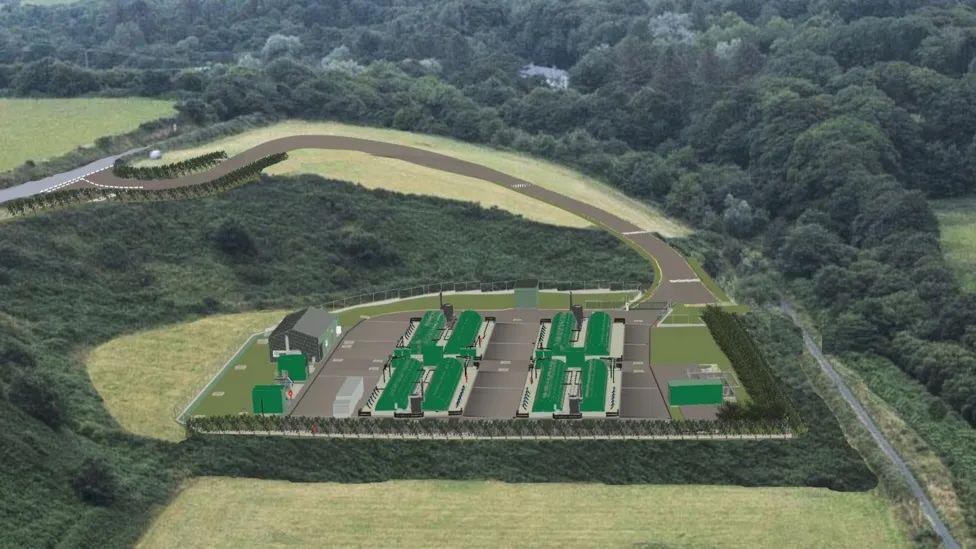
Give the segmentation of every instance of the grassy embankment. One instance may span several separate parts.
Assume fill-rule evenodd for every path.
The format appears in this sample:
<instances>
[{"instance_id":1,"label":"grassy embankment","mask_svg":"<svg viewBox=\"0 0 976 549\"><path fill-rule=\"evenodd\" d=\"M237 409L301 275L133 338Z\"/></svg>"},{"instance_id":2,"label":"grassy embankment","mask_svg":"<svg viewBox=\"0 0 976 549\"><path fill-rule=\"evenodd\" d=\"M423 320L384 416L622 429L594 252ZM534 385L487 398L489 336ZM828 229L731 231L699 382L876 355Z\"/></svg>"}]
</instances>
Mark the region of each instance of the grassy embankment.
<instances>
[{"instance_id":1,"label":"grassy embankment","mask_svg":"<svg viewBox=\"0 0 976 549\"><path fill-rule=\"evenodd\" d=\"M364 127L328 122L286 121L217 140L191 148L167 153L159 162L169 163L219 149L233 155L271 139L304 134L338 135L385 141L434 151L487 166L613 212L647 230L654 230L666 236L683 236L690 232L683 224L668 218L652 207L635 200L600 182L563 166L521 154L496 150L441 137L394 130ZM475 179L442 172L393 159L373 157L364 153L351 151L299 150L290 153L287 161L268 169L271 174L311 173L361 184L368 188L381 188L405 193L431 195L478 203L485 207L497 207L536 221L565 226L582 227L591 225L576 215L519 194L511 190ZM150 165L151 161L143 160L137 165Z\"/></svg>"},{"instance_id":2,"label":"grassy embankment","mask_svg":"<svg viewBox=\"0 0 976 549\"><path fill-rule=\"evenodd\" d=\"M940 238L943 251L949 264L953 269L963 287L972 292L976 292L976 214L976 197L961 198L931 201L931 205L939 221L941 234Z\"/></svg>"},{"instance_id":3,"label":"grassy embankment","mask_svg":"<svg viewBox=\"0 0 976 549\"><path fill-rule=\"evenodd\" d=\"M513 484L479 481L399 481L363 484L312 483L308 484L245 479L204 478L193 481L157 519L141 541L140 547L223 547L297 545L428 547L464 545L470 547L525 546L630 546L649 542L657 546L706 547L908 547L886 503L873 493L840 493L818 488L750 488L715 486L674 486L658 485L612 486L593 484ZM410 505L391 504L408 500Z\"/></svg>"},{"instance_id":4,"label":"grassy embankment","mask_svg":"<svg viewBox=\"0 0 976 549\"><path fill-rule=\"evenodd\" d=\"M72 151L76 148L93 144L98 137L123 133L136 129L141 123L175 114L171 101L136 98L61 98L55 99L0 99L0 117L3 127L0 137L0 172L14 168L29 160L37 162Z\"/></svg>"}]
</instances>

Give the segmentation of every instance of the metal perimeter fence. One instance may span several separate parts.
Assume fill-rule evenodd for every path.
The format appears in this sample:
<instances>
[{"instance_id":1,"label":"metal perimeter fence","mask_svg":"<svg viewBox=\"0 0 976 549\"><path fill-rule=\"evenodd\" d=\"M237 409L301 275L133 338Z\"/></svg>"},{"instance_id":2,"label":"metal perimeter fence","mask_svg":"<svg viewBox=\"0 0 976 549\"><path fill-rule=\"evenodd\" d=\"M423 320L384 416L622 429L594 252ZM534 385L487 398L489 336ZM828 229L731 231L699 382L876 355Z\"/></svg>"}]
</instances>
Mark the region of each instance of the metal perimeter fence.
<instances>
[{"instance_id":1,"label":"metal perimeter fence","mask_svg":"<svg viewBox=\"0 0 976 549\"><path fill-rule=\"evenodd\" d=\"M321 304L320 308L335 310L368 303L404 299L447 292L484 292L513 291L521 280L509 280L507 281L485 282L470 281L466 282L443 282L386 290L381 290L340 298ZM593 290L624 291L642 291L645 287L643 283L602 280L592 281L539 281L538 286L540 290L576 291Z\"/></svg>"}]
</instances>

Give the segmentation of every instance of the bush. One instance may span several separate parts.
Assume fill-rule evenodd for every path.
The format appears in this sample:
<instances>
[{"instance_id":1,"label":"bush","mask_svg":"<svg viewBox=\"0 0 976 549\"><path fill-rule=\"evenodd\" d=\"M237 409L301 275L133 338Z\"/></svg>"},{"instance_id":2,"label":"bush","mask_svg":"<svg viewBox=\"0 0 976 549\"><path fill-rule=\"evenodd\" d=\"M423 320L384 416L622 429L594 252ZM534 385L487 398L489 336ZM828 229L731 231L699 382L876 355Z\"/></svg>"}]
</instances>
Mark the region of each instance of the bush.
<instances>
[{"instance_id":1,"label":"bush","mask_svg":"<svg viewBox=\"0 0 976 549\"><path fill-rule=\"evenodd\" d=\"M225 220L213 233L212 238L218 249L222 252L234 258L240 259L255 253L256 249L252 238L245 227L233 220Z\"/></svg>"},{"instance_id":2,"label":"bush","mask_svg":"<svg viewBox=\"0 0 976 549\"><path fill-rule=\"evenodd\" d=\"M196 172L205 170L217 165L223 160L227 158L227 154L222 150L208 153L181 161L164 165L141 167L132 167L120 159L113 164L113 174L121 178L146 180L175 178Z\"/></svg>"},{"instance_id":3,"label":"bush","mask_svg":"<svg viewBox=\"0 0 976 549\"><path fill-rule=\"evenodd\" d=\"M116 500L118 488L117 479L107 463L103 460L89 457L84 462L75 475L71 483L74 490L82 500L93 505L102 506L109 506Z\"/></svg>"},{"instance_id":4,"label":"bush","mask_svg":"<svg viewBox=\"0 0 976 549\"><path fill-rule=\"evenodd\" d=\"M49 389L47 385L34 374L23 373L15 377L8 390L8 399L14 404L28 414L43 422L51 428L56 429L62 424L62 414L55 393Z\"/></svg>"}]
</instances>

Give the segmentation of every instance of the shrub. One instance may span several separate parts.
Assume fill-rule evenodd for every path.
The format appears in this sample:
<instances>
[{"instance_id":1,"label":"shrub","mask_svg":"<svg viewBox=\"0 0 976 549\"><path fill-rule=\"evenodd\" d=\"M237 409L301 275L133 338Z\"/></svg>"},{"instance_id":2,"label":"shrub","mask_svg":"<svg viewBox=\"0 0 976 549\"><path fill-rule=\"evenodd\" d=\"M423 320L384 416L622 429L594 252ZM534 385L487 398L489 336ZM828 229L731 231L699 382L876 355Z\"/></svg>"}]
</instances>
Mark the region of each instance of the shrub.
<instances>
[{"instance_id":1,"label":"shrub","mask_svg":"<svg viewBox=\"0 0 976 549\"><path fill-rule=\"evenodd\" d=\"M57 429L62 424L62 414L55 393L49 389L47 385L33 374L22 373L15 378L8 390L8 397L11 402L28 414L43 422L53 429Z\"/></svg>"},{"instance_id":2,"label":"shrub","mask_svg":"<svg viewBox=\"0 0 976 549\"><path fill-rule=\"evenodd\" d=\"M787 419L798 421L798 416L793 406L780 389L780 382L753 339L735 314L726 312L717 307L710 306L705 309L702 317L716 342L731 362L736 374L751 398L749 405L735 404L726 404L720 410L720 418L724 420L743 419Z\"/></svg>"},{"instance_id":3,"label":"shrub","mask_svg":"<svg viewBox=\"0 0 976 549\"><path fill-rule=\"evenodd\" d=\"M239 259L250 255L254 253L256 249L252 238L245 227L233 220L225 220L213 233L212 238L218 249L229 256Z\"/></svg>"},{"instance_id":4,"label":"shrub","mask_svg":"<svg viewBox=\"0 0 976 549\"><path fill-rule=\"evenodd\" d=\"M71 483L74 490L83 501L98 506L109 506L117 499L118 483L116 478L109 466L104 460L88 457L76 473Z\"/></svg>"}]
</instances>

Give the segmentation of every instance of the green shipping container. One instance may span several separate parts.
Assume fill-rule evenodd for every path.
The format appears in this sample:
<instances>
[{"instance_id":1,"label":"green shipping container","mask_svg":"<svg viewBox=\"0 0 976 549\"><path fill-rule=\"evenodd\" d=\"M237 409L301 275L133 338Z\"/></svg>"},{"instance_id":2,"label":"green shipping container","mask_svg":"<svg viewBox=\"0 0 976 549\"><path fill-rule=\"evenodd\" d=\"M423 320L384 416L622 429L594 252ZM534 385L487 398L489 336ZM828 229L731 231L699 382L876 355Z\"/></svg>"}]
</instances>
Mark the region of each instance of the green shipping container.
<instances>
[{"instance_id":1,"label":"green shipping container","mask_svg":"<svg viewBox=\"0 0 976 549\"><path fill-rule=\"evenodd\" d=\"M692 405L715 405L723 403L723 393L724 383L718 379L681 379L668 381L669 397L669 404L673 406Z\"/></svg>"},{"instance_id":2,"label":"green shipping container","mask_svg":"<svg viewBox=\"0 0 976 549\"><path fill-rule=\"evenodd\" d=\"M569 347L566 351L566 361L567 367L574 368L581 368L585 362L585 355L583 347Z\"/></svg>"},{"instance_id":3,"label":"green shipping container","mask_svg":"<svg viewBox=\"0 0 976 549\"><path fill-rule=\"evenodd\" d=\"M440 364L444 356L444 348L434 343L430 343L423 346L422 350L423 362L424 365L435 365Z\"/></svg>"},{"instance_id":4,"label":"green shipping container","mask_svg":"<svg viewBox=\"0 0 976 549\"><path fill-rule=\"evenodd\" d=\"M395 358L405 358L411 356L410 348L406 347L398 347L394 349L393 356Z\"/></svg>"},{"instance_id":5,"label":"green shipping container","mask_svg":"<svg viewBox=\"0 0 976 549\"><path fill-rule=\"evenodd\" d=\"M282 355L277 358L277 366L279 375L286 375L294 382L304 382L307 378L307 361L304 354L294 354L292 355Z\"/></svg>"},{"instance_id":6,"label":"green shipping container","mask_svg":"<svg viewBox=\"0 0 976 549\"><path fill-rule=\"evenodd\" d=\"M285 399L283 386L275 384L276 385L257 385L252 388L252 405L254 414L280 414L284 412L284 405Z\"/></svg>"}]
</instances>

